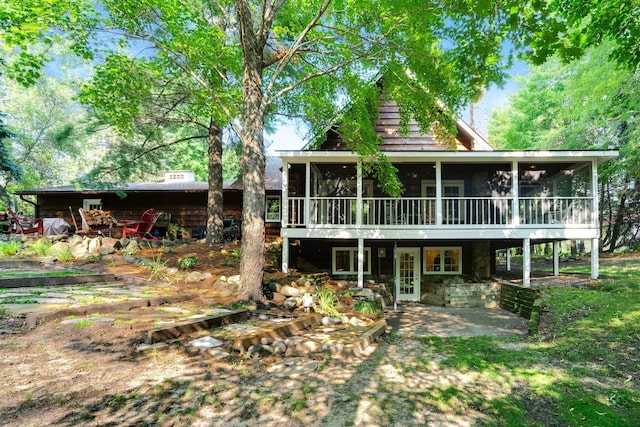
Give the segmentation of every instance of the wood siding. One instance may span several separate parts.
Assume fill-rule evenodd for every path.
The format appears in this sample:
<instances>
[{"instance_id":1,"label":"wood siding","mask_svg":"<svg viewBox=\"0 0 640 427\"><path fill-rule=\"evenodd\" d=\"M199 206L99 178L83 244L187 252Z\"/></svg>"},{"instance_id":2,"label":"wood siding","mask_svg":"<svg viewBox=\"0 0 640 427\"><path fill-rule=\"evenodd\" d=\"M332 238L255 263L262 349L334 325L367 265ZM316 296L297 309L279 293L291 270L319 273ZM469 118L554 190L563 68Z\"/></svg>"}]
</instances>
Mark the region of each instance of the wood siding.
<instances>
[{"instance_id":1,"label":"wood siding","mask_svg":"<svg viewBox=\"0 0 640 427\"><path fill-rule=\"evenodd\" d=\"M80 222L78 208L82 207L84 199L102 199L103 210L110 211L111 215L118 220L139 220L142 213L147 209L152 208L157 212L171 213L171 223L177 224L195 233L199 226L206 225L207 211L207 192L156 192L129 192L126 198L122 199L113 193L46 193L37 195L38 204L35 215L40 218L50 218L62 216L69 224L73 225L70 208L74 215L76 222ZM223 217L227 218L233 217L238 223L242 224L242 191L224 191ZM266 223L266 235L271 239L278 237L280 233L280 222L275 223ZM268 194L281 194L278 192L269 192Z\"/></svg>"},{"instance_id":2,"label":"wood siding","mask_svg":"<svg viewBox=\"0 0 640 427\"><path fill-rule=\"evenodd\" d=\"M399 133L400 123L400 114L398 105L395 102L387 101L381 105L378 119L374 123L374 127L377 134L381 137L383 142L380 146L381 151L441 151L450 150L444 143L438 142L432 131L425 134L420 131L418 123L414 121L410 121L407 135L402 135ZM335 129L330 129L327 133L326 139L320 148L322 150L347 150L348 148L341 138L339 132ZM456 137L457 143L455 149L458 151L467 151L473 149L473 137L469 135L459 126Z\"/></svg>"}]
</instances>

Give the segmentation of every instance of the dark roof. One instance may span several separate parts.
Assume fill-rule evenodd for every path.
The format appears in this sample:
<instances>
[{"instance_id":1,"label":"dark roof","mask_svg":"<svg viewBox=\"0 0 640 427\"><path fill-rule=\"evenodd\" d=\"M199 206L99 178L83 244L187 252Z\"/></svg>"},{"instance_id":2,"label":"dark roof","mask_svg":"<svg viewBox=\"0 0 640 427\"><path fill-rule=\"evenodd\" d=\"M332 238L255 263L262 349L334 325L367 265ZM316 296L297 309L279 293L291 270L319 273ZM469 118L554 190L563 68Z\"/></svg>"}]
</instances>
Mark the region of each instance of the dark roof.
<instances>
[{"instance_id":1,"label":"dark roof","mask_svg":"<svg viewBox=\"0 0 640 427\"><path fill-rule=\"evenodd\" d=\"M99 194L121 192L129 193L142 192L208 192L208 183L201 181L192 181L190 182L158 182L136 183L125 183L113 188L105 189L98 189L78 188L72 185L53 187L48 187L29 190L24 190L14 191L18 195L59 194L71 194L75 193L88 194ZM267 157L266 170L266 191L280 191L282 187L281 180L281 176L282 159L274 157ZM224 181L222 190L243 191L242 180L241 178L235 181Z\"/></svg>"}]
</instances>

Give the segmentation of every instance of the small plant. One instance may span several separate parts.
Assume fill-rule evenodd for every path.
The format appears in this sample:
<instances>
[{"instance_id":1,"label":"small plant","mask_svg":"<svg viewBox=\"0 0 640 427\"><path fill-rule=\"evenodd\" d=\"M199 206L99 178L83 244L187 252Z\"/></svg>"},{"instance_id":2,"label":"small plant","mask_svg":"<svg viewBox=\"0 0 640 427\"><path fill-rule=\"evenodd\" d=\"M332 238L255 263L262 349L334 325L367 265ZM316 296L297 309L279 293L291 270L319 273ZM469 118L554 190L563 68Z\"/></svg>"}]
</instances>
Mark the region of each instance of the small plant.
<instances>
[{"instance_id":1,"label":"small plant","mask_svg":"<svg viewBox=\"0 0 640 427\"><path fill-rule=\"evenodd\" d=\"M368 300L358 299L353 306L353 310L359 313L364 314L374 314L379 312L381 308L379 301L375 300L372 301Z\"/></svg>"},{"instance_id":2,"label":"small plant","mask_svg":"<svg viewBox=\"0 0 640 427\"><path fill-rule=\"evenodd\" d=\"M71 250L72 249L67 248L63 249L62 249L56 253L56 259L57 259L62 262L67 262L73 259L73 254Z\"/></svg>"},{"instance_id":3,"label":"small plant","mask_svg":"<svg viewBox=\"0 0 640 427\"><path fill-rule=\"evenodd\" d=\"M49 255L52 244L48 239L37 239L32 246L32 250L38 255L44 256Z\"/></svg>"},{"instance_id":4,"label":"small plant","mask_svg":"<svg viewBox=\"0 0 640 427\"><path fill-rule=\"evenodd\" d=\"M148 263L151 270L150 279L153 280L163 281L167 279L166 275L163 271L168 261L161 262L159 255L158 257Z\"/></svg>"},{"instance_id":5,"label":"small plant","mask_svg":"<svg viewBox=\"0 0 640 427\"><path fill-rule=\"evenodd\" d=\"M335 291L329 288L322 287L316 289L316 294L318 306L316 307L316 311L334 317L340 318L341 316L336 307L335 306L337 299Z\"/></svg>"},{"instance_id":6,"label":"small plant","mask_svg":"<svg viewBox=\"0 0 640 427\"><path fill-rule=\"evenodd\" d=\"M182 270L186 270L192 268L197 264L198 260L196 257L190 257L186 258L179 258L178 261L178 267Z\"/></svg>"},{"instance_id":7,"label":"small plant","mask_svg":"<svg viewBox=\"0 0 640 427\"><path fill-rule=\"evenodd\" d=\"M128 246L122 249L121 252L124 255L134 255L139 252L140 248L136 245L128 245Z\"/></svg>"},{"instance_id":8,"label":"small plant","mask_svg":"<svg viewBox=\"0 0 640 427\"><path fill-rule=\"evenodd\" d=\"M11 240L4 242L0 242L0 254L8 256L13 256L17 254L22 248L22 243L16 240Z\"/></svg>"}]
</instances>

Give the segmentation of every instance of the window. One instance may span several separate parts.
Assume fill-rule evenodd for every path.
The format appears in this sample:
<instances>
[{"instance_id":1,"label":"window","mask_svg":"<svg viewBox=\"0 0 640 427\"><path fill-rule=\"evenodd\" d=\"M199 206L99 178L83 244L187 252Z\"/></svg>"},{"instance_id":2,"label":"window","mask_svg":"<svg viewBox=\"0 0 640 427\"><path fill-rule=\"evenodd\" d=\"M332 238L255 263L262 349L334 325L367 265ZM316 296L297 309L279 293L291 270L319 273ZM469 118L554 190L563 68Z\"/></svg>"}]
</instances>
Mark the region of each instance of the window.
<instances>
[{"instance_id":1,"label":"window","mask_svg":"<svg viewBox=\"0 0 640 427\"><path fill-rule=\"evenodd\" d=\"M443 224L460 224L464 222L464 202L462 198L464 195L464 181L460 180L442 180L442 202ZM435 180L424 180L422 183L422 197L435 198L436 196ZM435 204L429 203L425 213L428 223L435 224Z\"/></svg>"},{"instance_id":2,"label":"window","mask_svg":"<svg viewBox=\"0 0 640 427\"><path fill-rule=\"evenodd\" d=\"M461 247L425 247L423 251L423 274L462 274L462 251Z\"/></svg>"},{"instance_id":3,"label":"window","mask_svg":"<svg viewBox=\"0 0 640 427\"><path fill-rule=\"evenodd\" d=\"M266 197L265 220L268 222L277 222L281 220L281 212L280 208L281 202L280 196L271 195Z\"/></svg>"},{"instance_id":4,"label":"window","mask_svg":"<svg viewBox=\"0 0 640 427\"><path fill-rule=\"evenodd\" d=\"M86 210L94 210L92 209L102 210L103 208L101 199L84 199L83 202L83 209Z\"/></svg>"},{"instance_id":5,"label":"window","mask_svg":"<svg viewBox=\"0 0 640 427\"><path fill-rule=\"evenodd\" d=\"M332 274L338 275L357 274L358 272L358 262L357 258L358 252L357 248L335 247L332 250ZM370 270L371 260L371 253L370 248L364 248L364 263L363 270L364 274L371 274Z\"/></svg>"}]
</instances>

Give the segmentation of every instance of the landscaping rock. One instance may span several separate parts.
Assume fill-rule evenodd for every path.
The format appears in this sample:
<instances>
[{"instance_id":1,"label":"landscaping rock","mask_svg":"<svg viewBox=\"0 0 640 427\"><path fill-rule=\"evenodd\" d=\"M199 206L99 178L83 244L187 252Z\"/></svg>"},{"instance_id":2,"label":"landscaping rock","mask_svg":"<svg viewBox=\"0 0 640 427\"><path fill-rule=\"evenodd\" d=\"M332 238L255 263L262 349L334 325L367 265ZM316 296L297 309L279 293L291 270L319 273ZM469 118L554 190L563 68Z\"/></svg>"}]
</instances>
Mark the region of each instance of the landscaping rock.
<instances>
[{"instance_id":1,"label":"landscaping rock","mask_svg":"<svg viewBox=\"0 0 640 427\"><path fill-rule=\"evenodd\" d=\"M240 275L233 275L235 276L231 276L227 279L227 283L230 285L237 287L239 287L241 282L240 277Z\"/></svg>"},{"instance_id":2,"label":"landscaping rock","mask_svg":"<svg viewBox=\"0 0 640 427\"><path fill-rule=\"evenodd\" d=\"M192 271L187 275L186 280L187 283L195 283L200 282L204 280L202 273L196 271Z\"/></svg>"},{"instance_id":3,"label":"landscaping rock","mask_svg":"<svg viewBox=\"0 0 640 427\"><path fill-rule=\"evenodd\" d=\"M278 292L288 297L296 297L302 295L301 291L298 288L291 286L284 285L283 287L282 285Z\"/></svg>"},{"instance_id":4,"label":"landscaping rock","mask_svg":"<svg viewBox=\"0 0 640 427\"><path fill-rule=\"evenodd\" d=\"M283 305L286 310L293 311L298 305L298 299L294 297L289 297L284 301Z\"/></svg>"},{"instance_id":5,"label":"landscaping rock","mask_svg":"<svg viewBox=\"0 0 640 427\"><path fill-rule=\"evenodd\" d=\"M223 343L215 338L208 336L200 338L190 341L188 344L193 347L200 349L205 350L221 346Z\"/></svg>"}]
</instances>

